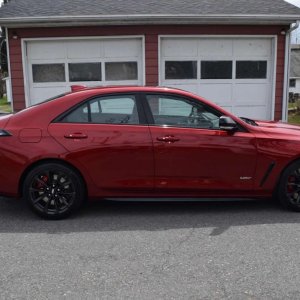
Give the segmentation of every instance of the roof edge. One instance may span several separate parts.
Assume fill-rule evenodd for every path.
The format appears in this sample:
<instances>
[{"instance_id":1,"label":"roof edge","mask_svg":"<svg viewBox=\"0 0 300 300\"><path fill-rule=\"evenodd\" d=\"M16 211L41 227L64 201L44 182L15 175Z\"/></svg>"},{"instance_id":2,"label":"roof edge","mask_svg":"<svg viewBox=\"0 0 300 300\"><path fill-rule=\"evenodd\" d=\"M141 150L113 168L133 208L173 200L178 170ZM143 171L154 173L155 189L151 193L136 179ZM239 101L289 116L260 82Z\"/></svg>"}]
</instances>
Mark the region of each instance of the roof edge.
<instances>
[{"instance_id":1,"label":"roof edge","mask_svg":"<svg viewBox=\"0 0 300 300\"><path fill-rule=\"evenodd\" d=\"M139 25L168 24L230 24L243 25L268 24L273 25L286 24L290 24L300 19L300 15L216 15L171 15L165 14L153 15L140 15L98 15L76 16L54 16L32 17L24 17L0 18L0 26L12 28L21 27L34 27L38 26L49 27L73 26L104 25Z\"/></svg>"}]
</instances>

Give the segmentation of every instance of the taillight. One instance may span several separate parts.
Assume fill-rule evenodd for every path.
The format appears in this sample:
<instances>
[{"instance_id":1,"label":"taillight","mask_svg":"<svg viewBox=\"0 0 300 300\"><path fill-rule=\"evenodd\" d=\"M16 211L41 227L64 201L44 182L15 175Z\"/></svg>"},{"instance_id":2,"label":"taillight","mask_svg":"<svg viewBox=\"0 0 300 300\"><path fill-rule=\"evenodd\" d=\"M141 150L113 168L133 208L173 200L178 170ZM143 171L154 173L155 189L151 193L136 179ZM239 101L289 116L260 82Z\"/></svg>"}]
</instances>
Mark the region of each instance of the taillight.
<instances>
[{"instance_id":1,"label":"taillight","mask_svg":"<svg viewBox=\"0 0 300 300\"><path fill-rule=\"evenodd\" d=\"M8 131L1 129L0 130L0 137L7 136L11 136L11 135Z\"/></svg>"}]
</instances>

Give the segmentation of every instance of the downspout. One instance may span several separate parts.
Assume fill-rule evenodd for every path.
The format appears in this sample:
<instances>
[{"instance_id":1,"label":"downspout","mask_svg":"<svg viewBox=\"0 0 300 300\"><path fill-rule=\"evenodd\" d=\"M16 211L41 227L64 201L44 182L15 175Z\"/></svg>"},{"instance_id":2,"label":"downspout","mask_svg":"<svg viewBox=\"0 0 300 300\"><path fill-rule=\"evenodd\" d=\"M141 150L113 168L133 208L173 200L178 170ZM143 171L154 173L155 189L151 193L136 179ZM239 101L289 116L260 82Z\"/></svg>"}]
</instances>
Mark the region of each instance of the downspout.
<instances>
[{"instance_id":1,"label":"downspout","mask_svg":"<svg viewBox=\"0 0 300 300\"><path fill-rule=\"evenodd\" d=\"M291 32L297 29L300 25L300 21L297 21L295 25L296 26L291 27L286 33L285 44L285 55L284 76L284 87L283 92L282 113L282 121L286 122L288 119L288 107L289 91L290 71L291 48Z\"/></svg>"},{"instance_id":2,"label":"downspout","mask_svg":"<svg viewBox=\"0 0 300 300\"><path fill-rule=\"evenodd\" d=\"M12 77L10 60L9 43L8 30L6 26L5 30L6 34L6 39L7 55L8 73L10 89L11 109L13 113L14 111L14 103L13 99L12 84Z\"/></svg>"}]
</instances>

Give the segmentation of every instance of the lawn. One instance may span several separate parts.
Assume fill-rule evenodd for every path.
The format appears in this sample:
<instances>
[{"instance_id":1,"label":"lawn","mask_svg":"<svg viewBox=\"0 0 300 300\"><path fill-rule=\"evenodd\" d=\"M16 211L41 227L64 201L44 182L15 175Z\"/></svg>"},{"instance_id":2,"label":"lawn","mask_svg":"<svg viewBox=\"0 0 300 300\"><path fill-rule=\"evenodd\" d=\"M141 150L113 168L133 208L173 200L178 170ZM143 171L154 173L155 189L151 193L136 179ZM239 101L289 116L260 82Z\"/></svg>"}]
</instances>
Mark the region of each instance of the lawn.
<instances>
[{"instance_id":1,"label":"lawn","mask_svg":"<svg viewBox=\"0 0 300 300\"><path fill-rule=\"evenodd\" d=\"M299 124L300 126L300 114L298 113L291 113L293 114L289 114L288 119L288 123L293 124Z\"/></svg>"},{"instance_id":2,"label":"lawn","mask_svg":"<svg viewBox=\"0 0 300 300\"><path fill-rule=\"evenodd\" d=\"M11 112L11 105L7 102L7 98L5 97L1 98L0 99L0 111L7 112Z\"/></svg>"}]
</instances>

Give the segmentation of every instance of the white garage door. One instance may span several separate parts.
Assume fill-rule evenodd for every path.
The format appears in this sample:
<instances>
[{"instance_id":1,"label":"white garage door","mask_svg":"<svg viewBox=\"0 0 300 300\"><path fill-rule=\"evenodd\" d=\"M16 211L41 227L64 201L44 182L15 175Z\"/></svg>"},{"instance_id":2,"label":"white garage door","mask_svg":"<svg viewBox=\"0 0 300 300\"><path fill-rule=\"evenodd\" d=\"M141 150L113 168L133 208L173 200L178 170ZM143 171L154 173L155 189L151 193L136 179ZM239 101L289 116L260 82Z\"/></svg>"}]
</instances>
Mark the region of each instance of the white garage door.
<instances>
[{"instance_id":1,"label":"white garage door","mask_svg":"<svg viewBox=\"0 0 300 300\"><path fill-rule=\"evenodd\" d=\"M272 119L272 99L274 64L273 42L272 38L186 38L162 37L161 42L160 73L160 84L164 86L169 86L179 88L190 91L211 100L231 112L239 116L260 119Z\"/></svg>"},{"instance_id":2,"label":"white garage door","mask_svg":"<svg viewBox=\"0 0 300 300\"><path fill-rule=\"evenodd\" d=\"M143 55L143 42L142 38L108 38L104 39L60 40L26 41L27 57L27 79L28 83L27 98L27 105L35 104L53 96L69 91L71 85L83 84L88 86L117 85L142 85L144 76Z\"/></svg>"}]
</instances>

